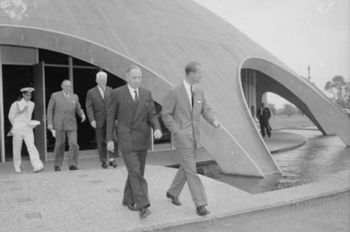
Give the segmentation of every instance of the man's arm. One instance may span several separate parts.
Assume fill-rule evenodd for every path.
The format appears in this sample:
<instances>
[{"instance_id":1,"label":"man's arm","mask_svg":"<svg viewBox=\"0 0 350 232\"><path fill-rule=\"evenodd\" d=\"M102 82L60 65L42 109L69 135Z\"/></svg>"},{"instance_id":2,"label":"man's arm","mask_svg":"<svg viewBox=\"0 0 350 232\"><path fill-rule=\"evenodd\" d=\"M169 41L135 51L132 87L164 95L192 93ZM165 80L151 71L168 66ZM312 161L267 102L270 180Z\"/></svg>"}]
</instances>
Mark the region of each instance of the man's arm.
<instances>
[{"instance_id":1,"label":"man's arm","mask_svg":"<svg viewBox=\"0 0 350 232\"><path fill-rule=\"evenodd\" d=\"M82 120L80 121L83 122L86 120L86 117L82 108L81 109L81 104L80 104L78 95L76 95L75 94L77 103L76 108L76 112Z\"/></svg>"},{"instance_id":2,"label":"man's arm","mask_svg":"<svg viewBox=\"0 0 350 232\"><path fill-rule=\"evenodd\" d=\"M96 128L96 122L94 116L94 103L92 93L90 89L87 93L85 105L86 107L86 111L88 119L90 123L93 128Z\"/></svg>"},{"instance_id":3,"label":"man's arm","mask_svg":"<svg viewBox=\"0 0 350 232\"><path fill-rule=\"evenodd\" d=\"M50 98L47 110L47 119L48 127L46 127L50 130L54 129L53 128L53 113L55 105L55 100L53 94L52 94Z\"/></svg>"},{"instance_id":4,"label":"man's arm","mask_svg":"<svg viewBox=\"0 0 350 232\"><path fill-rule=\"evenodd\" d=\"M113 134L117 117L118 107L118 101L115 90L114 89L110 95L108 107L107 120L107 127L106 138L107 142L112 141L113 141Z\"/></svg>"},{"instance_id":5,"label":"man's arm","mask_svg":"<svg viewBox=\"0 0 350 232\"><path fill-rule=\"evenodd\" d=\"M165 125L171 133L176 134L180 129L178 125L175 121L173 117L173 114L176 102L176 98L174 89L170 90L163 104L162 113L162 118Z\"/></svg>"},{"instance_id":6,"label":"man's arm","mask_svg":"<svg viewBox=\"0 0 350 232\"><path fill-rule=\"evenodd\" d=\"M154 130L160 130L160 126L158 118L156 112L155 108L154 103L151 92L149 92L148 99L149 106L148 107L148 121L153 129Z\"/></svg>"},{"instance_id":7,"label":"man's arm","mask_svg":"<svg viewBox=\"0 0 350 232\"><path fill-rule=\"evenodd\" d=\"M213 109L210 106L207 102L203 92L202 93L202 105L201 114L207 122L216 128L219 128L221 125L222 124L218 121Z\"/></svg>"}]
</instances>

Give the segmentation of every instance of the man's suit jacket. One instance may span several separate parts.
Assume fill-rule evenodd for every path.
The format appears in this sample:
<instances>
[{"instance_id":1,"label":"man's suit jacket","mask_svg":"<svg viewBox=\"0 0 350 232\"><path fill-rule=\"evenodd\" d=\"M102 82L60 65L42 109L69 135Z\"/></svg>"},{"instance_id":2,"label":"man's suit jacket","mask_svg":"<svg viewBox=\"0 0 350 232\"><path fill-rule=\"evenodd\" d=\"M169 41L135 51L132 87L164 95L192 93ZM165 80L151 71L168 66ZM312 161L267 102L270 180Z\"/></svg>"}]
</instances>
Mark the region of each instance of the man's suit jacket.
<instances>
[{"instance_id":1,"label":"man's suit jacket","mask_svg":"<svg viewBox=\"0 0 350 232\"><path fill-rule=\"evenodd\" d=\"M118 120L117 131L118 147L123 150L146 150L150 148L151 142L151 127L155 130L160 128L159 122L157 117L151 92L149 90L139 87L139 100L137 105L130 93L127 85L126 85L113 90L110 96L110 101L107 119L107 141L113 141L113 132L115 119Z\"/></svg>"},{"instance_id":2,"label":"man's suit jacket","mask_svg":"<svg viewBox=\"0 0 350 232\"><path fill-rule=\"evenodd\" d=\"M262 107L260 107L257 112L257 117L259 120L260 121L266 122L270 119L271 115L271 112L269 108L265 107L264 107L263 111L261 108Z\"/></svg>"},{"instance_id":3,"label":"man's suit jacket","mask_svg":"<svg viewBox=\"0 0 350 232\"><path fill-rule=\"evenodd\" d=\"M105 88L105 94L103 99L102 95L97 86L94 87L87 92L86 103L86 110L89 121L90 122L94 120L96 121L96 128L101 128L105 125L107 117L108 107L109 98L112 91L112 88L107 86Z\"/></svg>"},{"instance_id":4,"label":"man's suit jacket","mask_svg":"<svg viewBox=\"0 0 350 232\"><path fill-rule=\"evenodd\" d=\"M81 117L84 113L79 102L79 99L77 95L73 93L69 93L69 99L66 99L65 95L64 95L63 91L52 93L49 103L47 111L47 120L49 125L53 125L53 129L60 131L61 130L77 130L77 126L76 115L77 114Z\"/></svg>"},{"instance_id":5,"label":"man's suit jacket","mask_svg":"<svg viewBox=\"0 0 350 232\"><path fill-rule=\"evenodd\" d=\"M200 140L199 124L200 122L200 115L202 115L207 122L212 125L216 119L214 112L210 106L209 106L201 89L197 88L194 89L194 107L192 108L191 104L186 91L185 87L183 83L171 89L167 96L163 105L162 112L162 117L165 125L173 135L173 143L175 147L192 147L195 142L198 148L201 145Z\"/></svg>"}]
</instances>

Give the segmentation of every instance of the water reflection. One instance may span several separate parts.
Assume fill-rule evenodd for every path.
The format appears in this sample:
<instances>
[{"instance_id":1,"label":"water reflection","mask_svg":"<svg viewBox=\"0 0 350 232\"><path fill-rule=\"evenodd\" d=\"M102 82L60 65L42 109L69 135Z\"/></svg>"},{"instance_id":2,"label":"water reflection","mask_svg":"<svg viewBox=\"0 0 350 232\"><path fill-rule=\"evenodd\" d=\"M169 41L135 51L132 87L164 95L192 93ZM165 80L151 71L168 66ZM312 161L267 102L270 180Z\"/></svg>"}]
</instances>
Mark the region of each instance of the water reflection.
<instances>
[{"instance_id":1,"label":"water reflection","mask_svg":"<svg viewBox=\"0 0 350 232\"><path fill-rule=\"evenodd\" d=\"M266 176L265 178L255 178L232 175L225 175L215 163L198 166L198 172L202 174L222 182L229 184L252 194L265 192L284 188L296 186L317 181L323 179L329 175L350 168L350 147L346 147L337 136L323 136L318 130L283 130L286 132L296 133L305 136L307 140L303 146L296 149L280 153L276 153L272 155L277 164L282 172L282 176L278 174Z\"/></svg>"}]
</instances>

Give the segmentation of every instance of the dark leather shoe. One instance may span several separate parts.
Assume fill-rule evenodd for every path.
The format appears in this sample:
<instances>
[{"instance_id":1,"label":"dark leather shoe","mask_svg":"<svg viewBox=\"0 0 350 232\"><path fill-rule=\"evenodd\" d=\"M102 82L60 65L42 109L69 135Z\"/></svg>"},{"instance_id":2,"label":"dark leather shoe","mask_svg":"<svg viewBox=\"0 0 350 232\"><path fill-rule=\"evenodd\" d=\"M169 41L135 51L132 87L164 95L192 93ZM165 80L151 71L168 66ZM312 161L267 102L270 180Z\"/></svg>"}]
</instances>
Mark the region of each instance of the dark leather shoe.
<instances>
[{"instance_id":1,"label":"dark leather shoe","mask_svg":"<svg viewBox=\"0 0 350 232\"><path fill-rule=\"evenodd\" d=\"M73 165L72 164L69 168L70 171L79 170L79 168L77 166Z\"/></svg>"},{"instance_id":2,"label":"dark leather shoe","mask_svg":"<svg viewBox=\"0 0 350 232\"><path fill-rule=\"evenodd\" d=\"M206 208L204 205L202 206L197 207L196 211L198 215L202 216L206 215L210 213Z\"/></svg>"},{"instance_id":3,"label":"dark leather shoe","mask_svg":"<svg viewBox=\"0 0 350 232\"><path fill-rule=\"evenodd\" d=\"M59 166L55 166L55 172L57 172L61 171L60 167Z\"/></svg>"},{"instance_id":4,"label":"dark leather shoe","mask_svg":"<svg viewBox=\"0 0 350 232\"><path fill-rule=\"evenodd\" d=\"M108 166L107 162L102 162L101 166L102 166L103 169L107 169L108 167Z\"/></svg>"},{"instance_id":5,"label":"dark leather shoe","mask_svg":"<svg viewBox=\"0 0 350 232\"><path fill-rule=\"evenodd\" d=\"M124 205L127 206L129 210L134 211L138 211L138 210L135 204L131 203L126 204Z\"/></svg>"},{"instance_id":6,"label":"dark leather shoe","mask_svg":"<svg viewBox=\"0 0 350 232\"><path fill-rule=\"evenodd\" d=\"M109 165L114 167L115 169L117 166L117 164L115 160L111 160L113 161L109 161Z\"/></svg>"},{"instance_id":7,"label":"dark leather shoe","mask_svg":"<svg viewBox=\"0 0 350 232\"><path fill-rule=\"evenodd\" d=\"M145 218L151 214L151 211L149 209L145 208L141 208L139 215L140 219L144 219Z\"/></svg>"},{"instance_id":8,"label":"dark leather shoe","mask_svg":"<svg viewBox=\"0 0 350 232\"><path fill-rule=\"evenodd\" d=\"M167 191L166 196L167 198L171 199L173 204L178 206L182 205L179 199L176 197L172 195L168 192Z\"/></svg>"}]
</instances>

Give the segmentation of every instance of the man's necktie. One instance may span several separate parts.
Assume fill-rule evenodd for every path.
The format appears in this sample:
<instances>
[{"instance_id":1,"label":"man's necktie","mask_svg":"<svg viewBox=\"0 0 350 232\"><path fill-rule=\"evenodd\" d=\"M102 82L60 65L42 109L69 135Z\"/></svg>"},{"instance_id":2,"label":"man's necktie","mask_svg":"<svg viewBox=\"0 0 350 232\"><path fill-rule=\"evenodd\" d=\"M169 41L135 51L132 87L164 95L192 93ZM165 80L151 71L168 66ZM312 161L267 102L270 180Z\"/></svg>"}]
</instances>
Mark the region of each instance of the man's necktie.
<instances>
[{"instance_id":1,"label":"man's necktie","mask_svg":"<svg viewBox=\"0 0 350 232\"><path fill-rule=\"evenodd\" d=\"M101 88L102 90L102 97L104 100L105 96L105 88Z\"/></svg>"},{"instance_id":2,"label":"man's necktie","mask_svg":"<svg viewBox=\"0 0 350 232\"><path fill-rule=\"evenodd\" d=\"M194 86L191 86L191 97L192 109L194 106Z\"/></svg>"},{"instance_id":3,"label":"man's necktie","mask_svg":"<svg viewBox=\"0 0 350 232\"><path fill-rule=\"evenodd\" d=\"M65 94L67 102L69 99L69 94Z\"/></svg>"},{"instance_id":4,"label":"man's necktie","mask_svg":"<svg viewBox=\"0 0 350 232\"><path fill-rule=\"evenodd\" d=\"M134 90L135 95L135 99L134 99L136 103L138 103L138 99L139 101L138 96L138 95L136 90Z\"/></svg>"}]
</instances>

